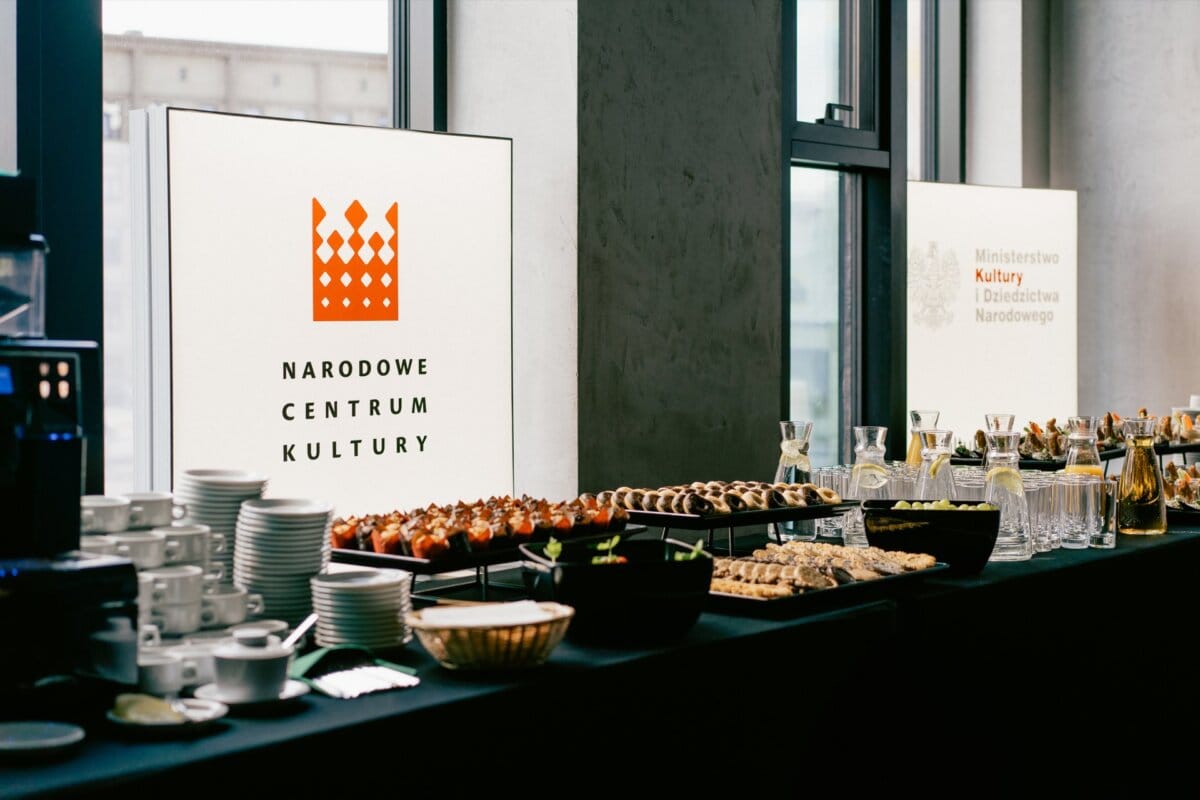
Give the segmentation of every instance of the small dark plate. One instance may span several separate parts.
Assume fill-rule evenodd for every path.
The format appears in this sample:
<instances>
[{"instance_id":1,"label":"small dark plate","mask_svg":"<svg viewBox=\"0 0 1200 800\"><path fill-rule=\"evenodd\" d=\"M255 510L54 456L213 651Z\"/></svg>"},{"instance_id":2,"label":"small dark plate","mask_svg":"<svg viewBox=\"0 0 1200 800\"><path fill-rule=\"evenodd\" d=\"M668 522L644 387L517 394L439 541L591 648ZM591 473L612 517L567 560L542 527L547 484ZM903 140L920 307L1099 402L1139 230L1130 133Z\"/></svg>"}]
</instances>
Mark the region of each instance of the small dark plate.
<instances>
[{"instance_id":1,"label":"small dark plate","mask_svg":"<svg viewBox=\"0 0 1200 800\"><path fill-rule=\"evenodd\" d=\"M714 592L709 593L706 610L724 614L774 619L789 619L846 607L876 600L894 598L932 575L944 574L949 567L941 562L930 568L872 580L845 584L836 587L811 591L785 598L769 599Z\"/></svg>"},{"instance_id":2,"label":"small dark plate","mask_svg":"<svg viewBox=\"0 0 1200 800\"><path fill-rule=\"evenodd\" d=\"M953 574L977 574L983 570L994 548L998 535L1000 511L952 510L893 510L894 500L872 500L864 502L864 526L868 544L881 549L930 554L947 565Z\"/></svg>"}]
</instances>

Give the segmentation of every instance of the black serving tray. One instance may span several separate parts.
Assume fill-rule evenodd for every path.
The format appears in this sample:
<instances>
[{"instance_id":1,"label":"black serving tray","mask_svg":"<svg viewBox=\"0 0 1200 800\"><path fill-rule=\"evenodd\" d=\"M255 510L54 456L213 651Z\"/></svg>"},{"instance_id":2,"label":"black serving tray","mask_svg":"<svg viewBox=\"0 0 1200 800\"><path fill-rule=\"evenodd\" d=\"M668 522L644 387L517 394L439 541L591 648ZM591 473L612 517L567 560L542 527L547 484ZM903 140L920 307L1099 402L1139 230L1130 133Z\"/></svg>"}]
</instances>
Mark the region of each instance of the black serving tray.
<instances>
[{"instance_id":1,"label":"black serving tray","mask_svg":"<svg viewBox=\"0 0 1200 800\"><path fill-rule=\"evenodd\" d=\"M1200 511L1188 508L1184 509L1178 509L1167 506L1167 517L1168 529L1173 526L1192 527L1200 527Z\"/></svg>"},{"instance_id":2,"label":"black serving tray","mask_svg":"<svg viewBox=\"0 0 1200 800\"><path fill-rule=\"evenodd\" d=\"M399 554L388 554L334 547L331 551L332 562L380 568L402 569L420 575L433 575L521 561L523 557L519 549L519 543L514 542L505 546L493 547L483 550L448 554L435 559L421 558ZM626 525L614 526L600 534L588 534L580 533L563 540L565 542L618 534L631 535L645 530L644 526Z\"/></svg>"},{"instance_id":3,"label":"black serving tray","mask_svg":"<svg viewBox=\"0 0 1200 800\"><path fill-rule=\"evenodd\" d=\"M939 562L930 568L877 579L840 585L836 587L811 591L785 598L765 599L709 591L706 611L732 615L774 619L789 619L877 600L891 598L916 586L930 576L945 572L948 568L947 564Z\"/></svg>"},{"instance_id":4,"label":"black serving tray","mask_svg":"<svg viewBox=\"0 0 1200 800\"><path fill-rule=\"evenodd\" d=\"M630 521L654 527L671 529L703 531L773 523L828 518L847 511L860 505L857 501L838 503L757 510L750 510L719 514L700 515L665 512L628 510Z\"/></svg>"}]
</instances>

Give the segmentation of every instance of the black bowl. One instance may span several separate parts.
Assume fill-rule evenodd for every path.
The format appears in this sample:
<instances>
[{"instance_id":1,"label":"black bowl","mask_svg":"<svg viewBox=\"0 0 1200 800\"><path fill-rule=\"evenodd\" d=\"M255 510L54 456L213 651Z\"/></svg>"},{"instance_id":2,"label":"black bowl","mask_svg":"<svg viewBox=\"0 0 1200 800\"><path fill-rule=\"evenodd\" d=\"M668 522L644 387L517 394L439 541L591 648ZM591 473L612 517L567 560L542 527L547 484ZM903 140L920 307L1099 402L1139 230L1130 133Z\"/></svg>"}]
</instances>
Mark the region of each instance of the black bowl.
<instances>
[{"instance_id":1,"label":"black bowl","mask_svg":"<svg viewBox=\"0 0 1200 800\"><path fill-rule=\"evenodd\" d=\"M526 559L523 574L527 588L536 599L559 602L575 608L575 615L565 637L573 641L606 644L660 642L682 637L694 625L707 598L711 582L713 561L706 552L691 560L675 561L674 554L691 552L692 547L676 540L633 540L620 542L614 552L629 559L627 564L592 564L592 558L601 553L595 545L610 538L606 536L565 542L556 561L545 555L545 543L522 544L520 549Z\"/></svg>"},{"instance_id":2,"label":"black bowl","mask_svg":"<svg viewBox=\"0 0 1200 800\"><path fill-rule=\"evenodd\" d=\"M896 500L869 500L863 502L865 534L869 545L883 549L928 554L947 564L950 572L957 574L977 574L983 570L994 548L999 530L1000 512L996 510L921 510L893 509ZM979 504L967 501L968 506Z\"/></svg>"}]
</instances>

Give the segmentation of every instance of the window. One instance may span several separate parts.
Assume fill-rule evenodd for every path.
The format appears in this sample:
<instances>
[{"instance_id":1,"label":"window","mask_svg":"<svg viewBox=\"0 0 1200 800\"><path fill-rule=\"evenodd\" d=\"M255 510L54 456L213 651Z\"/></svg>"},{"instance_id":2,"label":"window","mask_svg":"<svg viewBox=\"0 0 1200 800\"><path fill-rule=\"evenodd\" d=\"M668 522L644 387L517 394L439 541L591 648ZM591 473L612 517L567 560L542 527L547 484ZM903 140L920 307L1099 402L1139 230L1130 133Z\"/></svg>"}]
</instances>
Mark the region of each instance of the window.
<instances>
[{"instance_id":1,"label":"window","mask_svg":"<svg viewBox=\"0 0 1200 800\"><path fill-rule=\"evenodd\" d=\"M906 0L787 0L784 5L784 31L795 35L785 42L785 75L784 100L785 145L789 163L785 169L786 237L785 364L784 415L815 422L809 450L815 466L844 462L850 457L852 425L884 424L896 430L891 448L904 451L903 392L896 392L897 369L903 375L904 232L903 209L905 170L904 124L892 125L892 109L904 110L904 82L892 80L892 75L905 76L906 47L895 45L906 37Z\"/></svg>"},{"instance_id":2,"label":"window","mask_svg":"<svg viewBox=\"0 0 1200 800\"><path fill-rule=\"evenodd\" d=\"M231 112L378 125L391 123L390 0L237 0L215 3L204 0L173 0L169 3L141 0L103 0L103 127L105 431L105 466L107 491L118 492L139 489L134 472L134 425L144 424L133 411L134 352L130 172L127 112L156 103Z\"/></svg>"}]
</instances>

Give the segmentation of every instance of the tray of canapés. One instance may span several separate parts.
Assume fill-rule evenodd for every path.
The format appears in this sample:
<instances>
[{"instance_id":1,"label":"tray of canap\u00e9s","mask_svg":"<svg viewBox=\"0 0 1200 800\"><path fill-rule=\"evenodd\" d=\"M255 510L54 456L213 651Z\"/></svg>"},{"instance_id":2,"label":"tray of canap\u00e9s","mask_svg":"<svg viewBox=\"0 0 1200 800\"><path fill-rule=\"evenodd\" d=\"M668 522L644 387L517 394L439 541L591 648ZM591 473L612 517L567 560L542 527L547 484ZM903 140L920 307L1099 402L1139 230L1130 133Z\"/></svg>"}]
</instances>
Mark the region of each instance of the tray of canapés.
<instances>
[{"instance_id":1,"label":"tray of canap\u00e9s","mask_svg":"<svg viewBox=\"0 0 1200 800\"><path fill-rule=\"evenodd\" d=\"M519 560L518 545L529 542L548 541L552 535L559 540L625 530L630 515L623 509L601 505L594 496L584 494L576 499L557 503L525 496L517 498L507 496L441 506L434 504L414 510L338 518L331 524L332 556L335 562L404 569L421 574L432 574Z\"/></svg>"},{"instance_id":2,"label":"tray of canap\u00e9s","mask_svg":"<svg viewBox=\"0 0 1200 800\"><path fill-rule=\"evenodd\" d=\"M1021 469L1059 469L1064 467L1070 431L1058 424L1057 418L1051 418L1042 426L1033 420L1023 429L1018 448ZM1158 454L1200 452L1200 417L1194 418L1185 413L1161 415L1155 418L1155 449ZM1097 447L1101 460L1106 461L1124 456L1123 418L1117 412L1107 412L1099 423L1097 433ZM984 431L978 429L970 443L959 441L952 456L952 463L960 465L981 465L987 446ZM1138 418L1149 418L1148 410L1142 407L1138 412Z\"/></svg>"},{"instance_id":3,"label":"tray of canap\u00e9s","mask_svg":"<svg viewBox=\"0 0 1200 800\"><path fill-rule=\"evenodd\" d=\"M861 548L806 541L791 541L781 544L769 543L749 556L729 558L715 557L707 609L721 613L772 618L793 617L894 595L900 589L946 569L947 565L926 554L884 550L874 547Z\"/></svg>"},{"instance_id":4,"label":"tray of canap\u00e9s","mask_svg":"<svg viewBox=\"0 0 1200 800\"><path fill-rule=\"evenodd\" d=\"M1168 461L1164 468L1163 482L1169 522L1177 525L1200 525L1200 471L1196 464L1178 466L1172 461Z\"/></svg>"},{"instance_id":5,"label":"tray of canap\u00e9s","mask_svg":"<svg viewBox=\"0 0 1200 800\"><path fill-rule=\"evenodd\" d=\"M714 480L649 489L625 487L598 493L595 498L601 506L626 512L632 522L660 527L685 530L707 530L829 517L855 507L857 503L844 502L834 490L809 483L772 483L756 481L718 481Z\"/></svg>"}]
</instances>

